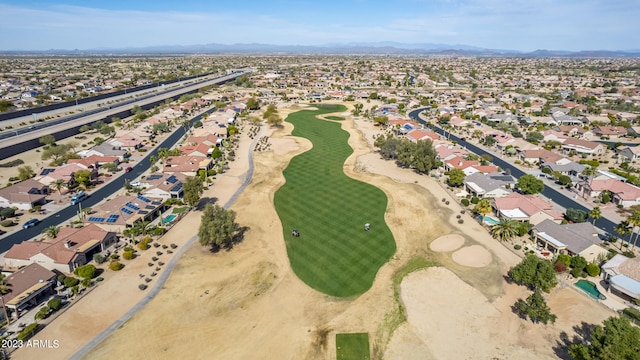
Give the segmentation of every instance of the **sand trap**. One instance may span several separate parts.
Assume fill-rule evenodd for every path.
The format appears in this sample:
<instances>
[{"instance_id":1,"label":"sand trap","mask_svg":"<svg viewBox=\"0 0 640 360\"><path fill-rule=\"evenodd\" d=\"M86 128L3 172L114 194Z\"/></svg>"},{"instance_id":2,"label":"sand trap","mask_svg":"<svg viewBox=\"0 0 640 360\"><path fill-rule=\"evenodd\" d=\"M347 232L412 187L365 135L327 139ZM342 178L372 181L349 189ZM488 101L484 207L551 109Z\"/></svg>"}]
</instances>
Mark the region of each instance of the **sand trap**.
<instances>
[{"instance_id":1,"label":"sand trap","mask_svg":"<svg viewBox=\"0 0 640 360\"><path fill-rule=\"evenodd\" d=\"M433 241L429 246L432 251L439 252L446 252L453 251L459 248L463 245L465 240L464 237L458 234L449 234L440 237Z\"/></svg>"},{"instance_id":2,"label":"sand trap","mask_svg":"<svg viewBox=\"0 0 640 360\"><path fill-rule=\"evenodd\" d=\"M492 257L489 251L484 247L480 245L472 245L461 249L452 254L452 257L455 262L461 265L469 267L484 267L490 264L492 260Z\"/></svg>"},{"instance_id":3,"label":"sand trap","mask_svg":"<svg viewBox=\"0 0 640 360\"><path fill-rule=\"evenodd\" d=\"M272 138L270 140L273 145L273 150L276 155L284 155L299 149L299 146L295 139L287 138Z\"/></svg>"}]
</instances>

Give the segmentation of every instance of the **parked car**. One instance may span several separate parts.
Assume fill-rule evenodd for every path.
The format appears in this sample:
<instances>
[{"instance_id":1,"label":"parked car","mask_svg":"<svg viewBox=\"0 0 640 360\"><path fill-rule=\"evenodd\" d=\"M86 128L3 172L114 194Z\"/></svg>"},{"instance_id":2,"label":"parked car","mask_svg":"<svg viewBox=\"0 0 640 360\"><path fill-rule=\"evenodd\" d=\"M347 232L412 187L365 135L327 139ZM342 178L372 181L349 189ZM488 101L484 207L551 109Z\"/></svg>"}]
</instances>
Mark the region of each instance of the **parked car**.
<instances>
[{"instance_id":1,"label":"parked car","mask_svg":"<svg viewBox=\"0 0 640 360\"><path fill-rule=\"evenodd\" d=\"M125 171L127 173L132 171L133 169L133 168L129 166L129 167L126 168Z\"/></svg>"},{"instance_id":2,"label":"parked car","mask_svg":"<svg viewBox=\"0 0 640 360\"><path fill-rule=\"evenodd\" d=\"M134 181L130 183L130 185L136 187L140 187L141 185L140 181Z\"/></svg>"},{"instance_id":3,"label":"parked car","mask_svg":"<svg viewBox=\"0 0 640 360\"><path fill-rule=\"evenodd\" d=\"M81 191L73 196L70 201L71 205L75 205L81 202L87 198L88 196L85 192Z\"/></svg>"},{"instance_id":4,"label":"parked car","mask_svg":"<svg viewBox=\"0 0 640 360\"><path fill-rule=\"evenodd\" d=\"M31 219L24 223L23 225L23 229L28 229L28 228L36 226L40 221L39 219Z\"/></svg>"}]
</instances>

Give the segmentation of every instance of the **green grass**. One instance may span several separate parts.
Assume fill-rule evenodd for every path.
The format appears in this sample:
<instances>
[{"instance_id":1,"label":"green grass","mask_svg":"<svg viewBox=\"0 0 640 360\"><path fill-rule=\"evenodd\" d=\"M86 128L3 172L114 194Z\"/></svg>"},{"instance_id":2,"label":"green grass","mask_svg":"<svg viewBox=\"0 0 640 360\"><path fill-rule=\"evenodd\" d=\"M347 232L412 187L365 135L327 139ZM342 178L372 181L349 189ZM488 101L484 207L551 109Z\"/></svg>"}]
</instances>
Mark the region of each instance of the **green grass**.
<instances>
[{"instance_id":1,"label":"green grass","mask_svg":"<svg viewBox=\"0 0 640 360\"><path fill-rule=\"evenodd\" d=\"M187 211L188 207L182 207L178 208L174 208L172 212L174 214L179 214L183 213Z\"/></svg>"},{"instance_id":2,"label":"green grass","mask_svg":"<svg viewBox=\"0 0 640 360\"><path fill-rule=\"evenodd\" d=\"M341 121L345 119L344 117L330 115L325 117L326 119L331 120Z\"/></svg>"},{"instance_id":3,"label":"green grass","mask_svg":"<svg viewBox=\"0 0 640 360\"><path fill-rule=\"evenodd\" d=\"M289 258L292 268L298 277L312 288L332 296L345 297L363 294L370 288L380 267L390 259L396 250L394 238L383 219L387 204L386 195L376 187L347 177L342 170L346 159L353 151L347 142L349 135L338 123L316 119L316 115L345 110L343 106L319 106L319 110L313 111L304 110L289 115L286 120L294 125L293 135L309 139L314 144L312 149L293 158L284 173L287 182L275 194L274 203L282 224ZM292 237L291 232L294 228L300 231L301 237ZM364 223L371 223L371 231L364 231Z\"/></svg>"},{"instance_id":4,"label":"green grass","mask_svg":"<svg viewBox=\"0 0 640 360\"><path fill-rule=\"evenodd\" d=\"M351 334L336 334L336 350L337 360L369 360L370 358L369 338L367 333L355 333Z\"/></svg>"}]
</instances>

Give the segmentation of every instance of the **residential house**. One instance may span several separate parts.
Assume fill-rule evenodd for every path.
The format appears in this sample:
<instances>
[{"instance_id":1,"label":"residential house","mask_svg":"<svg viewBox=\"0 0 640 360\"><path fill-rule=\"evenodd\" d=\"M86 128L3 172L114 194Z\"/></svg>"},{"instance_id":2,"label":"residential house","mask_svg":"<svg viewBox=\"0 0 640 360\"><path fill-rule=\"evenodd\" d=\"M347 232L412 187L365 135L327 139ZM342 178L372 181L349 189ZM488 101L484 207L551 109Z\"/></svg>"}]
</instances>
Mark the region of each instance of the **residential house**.
<instances>
[{"instance_id":1,"label":"residential house","mask_svg":"<svg viewBox=\"0 0 640 360\"><path fill-rule=\"evenodd\" d=\"M182 154L187 156L191 156L210 157L212 152L214 148L210 146L203 143L193 145L184 145L181 147L179 149Z\"/></svg>"},{"instance_id":2,"label":"residential house","mask_svg":"<svg viewBox=\"0 0 640 360\"><path fill-rule=\"evenodd\" d=\"M66 164L59 167L48 168L44 168L39 175L34 178L35 179L42 184L49 186L56 180L62 180L69 186L76 184L75 177L75 172L83 170L90 170L90 181L97 179L99 174L97 169L92 167L87 167L83 164L79 163L74 164L70 163L71 164Z\"/></svg>"},{"instance_id":3,"label":"residential house","mask_svg":"<svg viewBox=\"0 0 640 360\"><path fill-rule=\"evenodd\" d=\"M46 197L50 192L49 187L33 179L29 179L14 184L10 186L0 189L0 208L9 207L15 207L22 210L30 210L36 206L46 204Z\"/></svg>"},{"instance_id":4,"label":"residential house","mask_svg":"<svg viewBox=\"0 0 640 360\"><path fill-rule=\"evenodd\" d=\"M37 263L50 270L55 270L66 273L71 273L74 269L87 263L92 260L94 254L105 250L116 243L118 239L115 232L106 231L94 224L89 224L81 228L71 228L63 227L53 241L44 241L40 242L28 241L13 245L4 256L5 265L17 267L25 266L33 263Z\"/></svg>"},{"instance_id":5,"label":"residential house","mask_svg":"<svg viewBox=\"0 0 640 360\"><path fill-rule=\"evenodd\" d=\"M202 136L190 136L188 137L186 142L192 145L203 144L204 144L211 147L214 146L218 146L222 143L222 139L217 136L213 134L206 134Z\"/></svg>"},{"instance_id":6,"label":"residential house","mask_svg":"<svg viewBox=\"0 0 640 360\"><path fill-rule=\"evenodd\" d=\"M56 273L36 263L32 263L10 275L5 278L7 284L10 291L2 297L3 302L13 315L14 319L19 318L23 311L35 307L48 301L55 292L54 290L56 282Z\"/></svg>"},{"instance_id":7,"label":"residential house","mask_svg":"<svg viewBox=\"0 0 640 360\"><path fill-rule=\"evenodd\" d=\"M116 156L109 156L91 155L85 158L77 159L71 159L67 160L67 164L79 164L88 168L99 168L103 165L107 163L115 163L117 166L120 162L120 158Z\"/></svg>"},{"instance_id":8,"label":"residential house","mask_svg":"<svg viewBox=\"0 0 640 360\"><path fill-rule=\"evenodd\" d=\"M127 150L123 149L117 145L107 142L108 143L103 143L92 148L82 152L81 156L88 157L93 155L102 156L113 156L117 157L120 162L126 159L129 155Z\"/></svg>"},{"instance_id":9,"label":"residential house","mask_svg":"<svg viewBox=\"0 0 640 360\"><path fill-rule=\"evenodd\" d=\"M574 162L567 159L563 158L564 161L556 162L543 162L540 167L543 171L547 167L551 173L558 172L564 175L575 177L579 176L587 166Z\"/></svg>"},{"instance_id":10,"label":"residential house","mask_svg":"<svg viewBox=\"0 0 640 360\"><path fill-rule=\"evenodd\" d=\"M581 256L591 263L599 257L607 254L608 250L600 246L603 242L598 236L597 229L591 223L559 224L549 219L547 219L533 226L531 232L538 245L544 249L554 254L567 254L573 256Z\"/></svg>"},{"instance_id":11,"label":"residential house","mask_svg":"<svg viewBox=\"0 0 640 360\"><path fill-rule=\"evenodd\" d=\"M113 146L113 149L133 151L144 146L143 145L141 138L130 132L125 134L115 137L107 142ZM104 154L107 155L118 155L114 154Z\"/></svg>"},{"instance_id":12,"label":"residential house","mask_svg":"<svg viewBox=\"0 0 640 360\"><path fill-rule=\"evenodd\" d=\"M438 134L434 132L420 129L415 129L406 134L406 138L413 142L416 142L420 140L437 140L440 138Z\"/></svg>"},{"instance_id":13,"label":"residential house","mask_svg":"<svg viewBox=\"0 0 640 360\"><path fill-rule=\"evenodd\" d=\"M169 174L153 173L141 180L141 186L145 188L142 193L145 197L152 198L159 198L164 201L170 198L183 198L184 193L183 188L183 184L186 178L182 173Z\"/></svg>"},{"instance_id":14,"label":"residential house","mask_svg":"<svg viewBox=\"0 0 640 360\"><path fill-rule=\"evenodd\" d=\"M561 148L568 152L573 151L580 154L597 155L601 155L606 153L607 145L597 142L590 141L574 138L569 138L561 144Z\"/></svg>"},{"instance_id":15,"label":"residential house","mask_svg":"<svg viewBox=\"0 0 640 360\"><path fill-rule=\"evenodd\" d=\"M604 280L609 284L608 291L616 294L630 297L633 301L640 299L640 258L629 258L621 254L617 254L601 267Z\"/></svg>"},{"instance_id":16,"label":"residential house","mask_svg":"<svg viewBox=\"0 0 640 360\"><path fill-rule=\"evenodd\" d=\"M98 224L103 228L112 231L122 231L127 228L133 227L136 222L143 221L151 222L160 216L166 209L162 198L151 197L147 197L143 195L118 196L102 204L98 207L93 209L92 213L84 219L89 223Z\"/></svg>"},{"instance_id":17,"label":"residential house","mask_svg":"<svg viewBox=\"0 0 640 360\"><path fill-rule=\"evenodd\" d=\"M618 154L622 157L621 161L634 161L640 159L640 146L624 146L626 147L622 147L617 150Z\"/></svg>"},{"instance_id":18,"label":"residential house","mask_svg":"<svg viewBox=\"0 0 640 360\"><path fill-rule=\"evenodd\" d=\"M563 156L548 150L544 149L539 149L535 150L529 150L519 151L519 157L521 161L534 165L534 164L549 163L556 163L562 159L566 159Z\"/></svg>"},{"instance_id":19,"label":"residential house","mask_svg":"<svg viewBox=\"0 0 640 360\"><path fill-rule=\"evenodd\" d=\"M593 131L596 136L601 137L607 138L611 140L617 140L627 135L627 129L621 126L594 126Z\"/></svg>"},{"instance_id":20,"label":"residential house","mask_svg":"<svg viewBox=\"0 0 640 360\"><path fill-rule=\"evenodd\" d=\"M181 173L188 176L197 176L199 170L209 170L213 168L214 164L211 158L200 156L188 156L170 156L165 159L163 170L164 173Z\"/></svg>"},{"instance_id":21,"label":"residential house","mask_svg":"<svg viewBox=\"0 0 640 360\"><path fill-rule=\"evenodd\" d=\"M636 186L624 182L617 179L609 178L602 179L598 178L587 180L577 185L577 190L582 192L584 196L588 196L594 198L600 197L603 191L608 190L611 194L611 199L615 204L627 207L640 204L640 188Z\"/></svg>"},{"instance_id":22,"label":"residential house","mask_svg":"<svg viewBox=\"0 0 640 360\"><path fill-rule=\"evenodd\" d=\"M560 223L564 218L563 211L555 206L552 202L546 200L536 195L524 195L516 192L512 192L506 196L493 199L493 206L495 210L495 214L499 217L505 217L517 221L526 221L535 225L547 219Z\"/></svg>"},{"instance_id":23,"label":"residential house","mask_svg":"<svg viewBox=\"0 0 640 360\"><path fill-rule=\"evenodd\" d=\"M480 172L477 172L465 177L464 182L465 188L468 193L480 198L492 198L503 197L509 195L517 181L513 176L503 174L498 172L485 174Z\"/></svg>"}]
</instances>

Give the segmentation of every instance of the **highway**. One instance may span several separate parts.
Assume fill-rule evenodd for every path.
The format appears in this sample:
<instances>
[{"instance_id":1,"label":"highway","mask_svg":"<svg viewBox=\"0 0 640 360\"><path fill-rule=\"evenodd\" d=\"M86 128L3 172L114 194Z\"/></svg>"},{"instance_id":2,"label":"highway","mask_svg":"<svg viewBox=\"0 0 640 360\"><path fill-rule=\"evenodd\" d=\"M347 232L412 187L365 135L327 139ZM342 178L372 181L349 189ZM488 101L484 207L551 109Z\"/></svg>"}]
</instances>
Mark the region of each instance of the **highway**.
<instances>
[{"instance_id":1,"label":"highway","mask_svg":"<svg viewBox=\"0 0 640 360\"><path fill-rule=\"evenodd\" d=\"M162 147L169 148L178 142L185 133L185 129L181 126L171 134L155 148L147 153L145 157L136 164L130 172L122 172L113 176L109 182L104 184L96 190L89 193L89 197L81 203L84 208L94 206L104 199L109 197L118 191L122 189L126 180L131 181L143 174L150 166L149 158L153 155L157 155L157 148ZM31 228L19 230L1 239L0 240L0 253L6 252L14 245L32 238L41 234L44 229L50 226L64 226L66 222L76 216L80 206L73 206L69 205L64 208L43 219L40 223ZM202 118L202 114L191 119L191 124ZM211 113L215 111L215 107L206 112ZM123 164L124 168L128 165Z\"/></svg>"},{"instance_id":2,"label":"highway","mask_svg":"<svg viewBox=\"0 0 640 360\"><path fill-rule=\"evenodd\" d=\"M6 130L0 134L0 160L23 152L40 145L37 141L42 135L60 133L70 128L77 127L101 120L109 123L111 117L127 115L133 106L150 107L169 98L177 98L186 93L194 92L203 87L210 85L223 83L234 79L246 73L242 72L217 77L212 79L208 79L195 84L188 84L160 93L149 94L119 103L67 116L62 118L34 124L30 126L14 130ZM66 132L71 134L66 137L77 134L77 132ZM19 144L30 143L31 144L18 147ZM65 137L58 135L57 140Z\"/></svg>"},{"instance_id":3,"label":"highway","mask_svg":"<svg viewBox=\"0 0 640 360\"><path fill-rule=\"evenodd\" d=\"M515 166L507 162L482 148L470 143L466 141L462 141L458 136L447 132L449 138L456 141L460 145L478 155L490 155L493 159L493 163L504 170L508 169L513 176L517 178L527 174ZM588 212L591 210L565 195L559 192L555 189L546 186L541 194L562 207L567 208L579 209ZM614 234L618 237L621 236L613 231L617 224L607 218L603 217L596 221L596 227L610 234ZM441 128L428 123L418 116L425 108L421 108L409 112L408 116L412 119L424 125L432 128L439 134L444 135L445 131ZM623 239L630 242L630 237L628 236Z\"/></svg>"}]
</instances>

